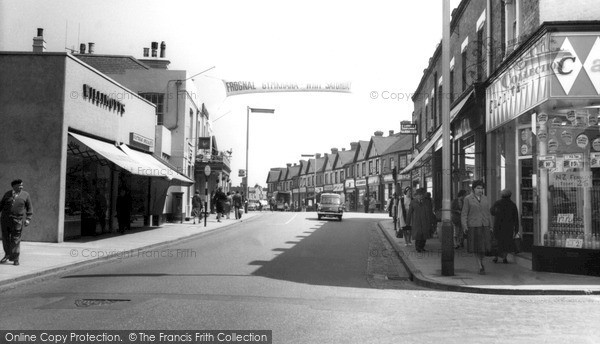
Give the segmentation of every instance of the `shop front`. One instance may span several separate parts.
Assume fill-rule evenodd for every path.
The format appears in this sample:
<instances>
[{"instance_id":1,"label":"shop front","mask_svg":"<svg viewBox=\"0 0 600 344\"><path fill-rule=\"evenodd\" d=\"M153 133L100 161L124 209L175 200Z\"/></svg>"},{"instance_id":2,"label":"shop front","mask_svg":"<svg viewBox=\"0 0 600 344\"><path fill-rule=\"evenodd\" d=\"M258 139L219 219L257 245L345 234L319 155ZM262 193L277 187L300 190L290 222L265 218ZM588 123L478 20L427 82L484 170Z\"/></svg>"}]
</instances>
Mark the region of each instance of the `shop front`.
<instances>
[{"instance_id":1,"label":"shop front","mask_svg":"<svg viewBox=\"0 0 600 344\"><path fill-rule=\"evenodd\" d=\"M368 206L369 205L365 206L365 197L369 198L368 197L368 194L367 179L363 178L359 179L356 179L355 183L356 195L356 207L357 211L362 212L368 212Z\"/></svg>"},{"instance_id":2,"label":"shop front","mask_svg":"<svg viewBox=\"0 0 600 344\"><path fill-rule=\"evenodd\" d=\"M513 198L519 209L523 250L532 252L532 270L600 276L600 162L600 127L598 123L600 100L600 76L598 65L600 58L600 29L596 32L554 32L541 35L491 83L487 90L488 108L487 130L489 135L488 165L498 167L488 172L489 188L494 194L505 188L513 190Z\"/></svg>"},{"instance_id":3,"label":"shop front","mask_svg":"<svg viewBox=\"0 0 600 344\"><path fill-rule=\"evenodd\" d=\"M353 178L351 179L346 179L344 183L345 196L347 197L345 199L346 203L346 211L357 211L357 192L354 179Z\"/></svg>"}]
</instances>

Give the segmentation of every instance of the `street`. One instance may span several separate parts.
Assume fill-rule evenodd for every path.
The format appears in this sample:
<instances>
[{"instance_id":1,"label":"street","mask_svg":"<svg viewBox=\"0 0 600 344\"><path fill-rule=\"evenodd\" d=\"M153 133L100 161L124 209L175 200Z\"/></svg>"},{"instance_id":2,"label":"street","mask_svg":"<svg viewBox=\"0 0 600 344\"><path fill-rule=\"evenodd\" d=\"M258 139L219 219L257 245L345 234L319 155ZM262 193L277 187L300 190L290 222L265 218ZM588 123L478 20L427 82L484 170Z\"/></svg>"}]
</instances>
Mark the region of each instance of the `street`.
<instances>
[{"instance_id":1,"label":"street","mask_svg":"<svg viewBox=\"0 0 600 344\"><path fill-rule=\"evenodd\" d=\"M73 271L35 283L28 283L0 294L1 305L0 328L4 330L46 329L133 330L179 329L184 330L273 330L273 343L512 343L597 343L600 339L600 296L502 296L432 291L413 285L376 225L388 214L346 213L342 222L316 219L315 213L266 212L249 221L235 224L179 244L133 253L84 270Z\"/></svg>"}]
</instances>

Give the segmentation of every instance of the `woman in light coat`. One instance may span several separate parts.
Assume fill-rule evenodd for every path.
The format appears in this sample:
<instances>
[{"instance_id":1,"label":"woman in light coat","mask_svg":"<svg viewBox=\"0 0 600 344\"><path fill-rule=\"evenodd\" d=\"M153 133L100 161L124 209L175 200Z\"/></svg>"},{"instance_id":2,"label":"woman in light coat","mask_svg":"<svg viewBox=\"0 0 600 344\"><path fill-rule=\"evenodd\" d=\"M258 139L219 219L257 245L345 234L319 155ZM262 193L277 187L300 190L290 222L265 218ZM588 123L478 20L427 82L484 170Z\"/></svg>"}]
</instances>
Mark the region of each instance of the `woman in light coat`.
<instances>
[{"instance_id":1,"label":"woman in light coat","mask_svg":"<svg viewBox=\"0 0 600 344\"><path fill-rule=\"evenodd\" d=\"M408 185L404 190L404 195L399 199L398 204L398 208L397 212L398 216L398 231L396 236L400 238L400 231L403 231L403 235L405 242L405 246L409 246L412 245L411 232L411 227L408 221L407 216L409 208L412 198L412 190Z\"/></svg>"},{"instance_id":2,"label":"woman in light coat","mask_svg":"<svg viewBox=\"0 0 600 344\"><path fill-rule=\"evenodd\" d=\"M474 253L479 266L479 274L485 274L485 269L483 263L483 259L486 252L491 250L491 218L489 201L484 194L485 185L482 180L473 181L472 188L472 193L465 197L463 207L461 213L461 220L463 228L467 231L468 241L468 253Z\"/></svg>"}]
</instances>

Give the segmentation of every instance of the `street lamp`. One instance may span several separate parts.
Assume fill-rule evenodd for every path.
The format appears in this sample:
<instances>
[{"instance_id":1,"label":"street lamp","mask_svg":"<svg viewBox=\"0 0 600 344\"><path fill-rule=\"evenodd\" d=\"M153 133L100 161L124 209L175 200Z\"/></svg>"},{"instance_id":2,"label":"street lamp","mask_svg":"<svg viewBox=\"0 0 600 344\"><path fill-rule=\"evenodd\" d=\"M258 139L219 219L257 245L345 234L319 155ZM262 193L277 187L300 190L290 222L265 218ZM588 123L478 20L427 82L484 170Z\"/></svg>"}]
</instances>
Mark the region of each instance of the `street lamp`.
<instances>
[{"instance_id":1,"label":"street lamp","mask_svg":"<svg viewBox=\"0 0 600 344\"><path fill-rule=\"evenodd\" d=\"M246 200L248 200L249 194L249 171L248 167L249 161L248 155L249 151L249 115L252 111L252 113L267 113L274 114L275 110L273 109L252 108L247 105L247 122L246 145L246 183L245 187L246 193ZM248 211L248 204L249 203L245 202L245 213L249 212Z\"/></svg>"},{"instance_id":2,"label":"street lamp","mask_svg":"<svg viewBox=\"0 0 600 344\"><path fill-rule=\"evenodd\" d=\"M317 159L316 154L302 154L301 157L315 158L314 159L314 187L313 185L314 191L314 195L313 206L316 211L316 199L317 191L316 193L317 174L317 166L316 168L317 163Z\"/></svg>"}]
</instances>

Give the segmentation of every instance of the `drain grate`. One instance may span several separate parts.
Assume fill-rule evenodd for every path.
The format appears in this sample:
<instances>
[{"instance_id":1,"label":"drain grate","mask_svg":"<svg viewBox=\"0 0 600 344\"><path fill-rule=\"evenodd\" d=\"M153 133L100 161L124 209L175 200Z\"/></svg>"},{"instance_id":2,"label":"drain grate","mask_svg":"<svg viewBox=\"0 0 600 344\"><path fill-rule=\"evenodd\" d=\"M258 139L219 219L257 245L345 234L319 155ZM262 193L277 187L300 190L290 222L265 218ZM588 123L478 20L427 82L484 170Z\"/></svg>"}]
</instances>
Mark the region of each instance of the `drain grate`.
<instances>
[{"instance_id":1,"label":"drain grate","mask_svg":"<svg viewBox=\"0 0 600 344\"><path fill-rule=\"evenodd\" d=\"M132 300L126 299L79 299L75 301L75 305L78 307L85 308L95 306L100 306L109 305L121 302L128 302Z\"/></svg>"}]
</instances>

